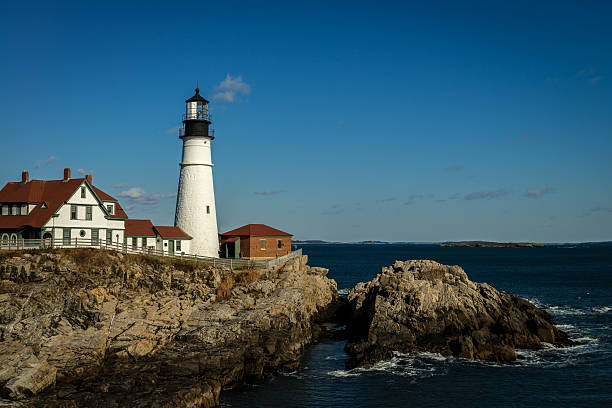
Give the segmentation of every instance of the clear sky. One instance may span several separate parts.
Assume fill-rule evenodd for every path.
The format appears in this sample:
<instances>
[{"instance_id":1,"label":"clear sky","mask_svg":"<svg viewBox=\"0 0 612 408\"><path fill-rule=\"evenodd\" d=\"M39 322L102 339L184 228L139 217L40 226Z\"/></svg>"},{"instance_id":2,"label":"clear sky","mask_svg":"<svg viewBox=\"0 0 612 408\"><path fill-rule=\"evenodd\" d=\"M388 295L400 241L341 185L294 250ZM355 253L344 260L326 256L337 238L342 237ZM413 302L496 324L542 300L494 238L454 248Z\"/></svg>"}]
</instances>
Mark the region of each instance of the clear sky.
<instances>
[{"instance_id":1,"label":"clear sky","mask_svg":"<svg viewBox=\"0 0 612 408\"><path fill-rule=\"evenodd\" d=\"M264 223L294 233L296 239L417 241L488 240L554 242L612 240L612 2L515 1L511 2L292 2L183 1L177 2L29 2L4 3L0 15L0 183L17 180L24 169L34 178L61 178L63 167L72 167L73 174L93 172L94 184L120 199L131 218L149 218L161 225L173 224L181 148L176 129L197 81L203 95L210 99L216 138L213 143L214 176L219 227L222 232L247 223Z\"/></svg>"}]
</instances>

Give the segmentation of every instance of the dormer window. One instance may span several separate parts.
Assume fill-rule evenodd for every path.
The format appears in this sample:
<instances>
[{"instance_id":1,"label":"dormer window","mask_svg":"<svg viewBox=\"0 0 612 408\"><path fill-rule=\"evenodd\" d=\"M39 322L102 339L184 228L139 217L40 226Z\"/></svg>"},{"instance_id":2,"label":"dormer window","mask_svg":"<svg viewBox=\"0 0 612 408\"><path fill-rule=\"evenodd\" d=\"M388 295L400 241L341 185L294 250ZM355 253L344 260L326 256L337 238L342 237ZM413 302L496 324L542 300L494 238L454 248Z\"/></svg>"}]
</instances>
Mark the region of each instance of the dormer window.
<instances>
[{"instance_id":1,"label":"dormer window","mask_svg":"<svg viewBox=\"0 0 612 408\"><path fill-rule=\"evenodd\" d=\"M110 213L108 214L114 215L114 205L112 204L107 204L106 206L107 210Z\"/></svg>"},{"instance_id":2,"label":"dormer window","mask_svg":"<svg viewBox=\"0 0 612 408\"><path fill-rule=\"evenodd\" d=\"M48 207L46 203L47 202L43 202L40 207L42 209L48 209Z\"/></svg>"},{"instance_id":3,"label":"dormer window","mask_svg":"<svg viewBox=\"0 0 612 408\"><path fill-rule=\"evenodd\" d=\"M81 187L81 198L86 198L86 187L82 186L84 187Z\"/></svg>"},{"instance_id":4,"label":"dormer window","mask_svg":"<svg viewBox=\"0 0 612 408\"><path fill-rule=\"evenodd\" d=\"M11 216L28 215L28 205L25 203L15 203L17 204L9 203L3 203L2 208L1 215L7 216Z\"/></svg>"}]
</instances>

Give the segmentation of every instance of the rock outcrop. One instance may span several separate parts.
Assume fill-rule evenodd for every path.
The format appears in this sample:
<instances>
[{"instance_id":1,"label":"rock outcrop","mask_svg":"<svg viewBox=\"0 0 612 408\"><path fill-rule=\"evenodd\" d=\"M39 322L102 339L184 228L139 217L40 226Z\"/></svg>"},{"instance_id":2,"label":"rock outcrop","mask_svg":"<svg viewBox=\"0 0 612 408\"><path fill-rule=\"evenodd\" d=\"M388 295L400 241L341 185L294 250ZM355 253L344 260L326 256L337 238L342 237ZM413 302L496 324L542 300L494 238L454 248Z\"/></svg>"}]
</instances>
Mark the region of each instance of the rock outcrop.
<instances>
[{"instance_id":1,"label":"rock outcrop","mask_svg":"<svg viewBox=\"0 0 612 408\"><path fill-rule=\"evenodd\" d=\"M295 368L305 347L313 342L318 331L316 321L327 313L338 299L336 283L325 277L328 270L306 266L307 256L299 257L273 270L224 270L190 262L166 261L144 256L126 255L98 250L82 249L24 253L0 253L0 336L0 406L207 407L217 405L222 388L260 379L268 372Z\"/></svg>"},{"instance_id":2,"label":"rock outcrop","mask_svg":"<svg viewBox=\"0 0 612 408\"><path fill-rule=\"evenodd\" d=\"M540 349L543 342L559 345L572 344L566 334L556 328L550 321L550 316L521 297L498 291L485 283L475 283L469 280L463 269L458 266L449 266L426 260L412 260L393 264L383 269L377 277L367 284L359 283L347 296L353 313L349 324L350 340L345 349L350 356L347 367L367 366L392 357L394 351L406 353L427 351L469 359L479 359L507 363L516 359L515 348L530 349Z\"/></svg>"}]
</instances>

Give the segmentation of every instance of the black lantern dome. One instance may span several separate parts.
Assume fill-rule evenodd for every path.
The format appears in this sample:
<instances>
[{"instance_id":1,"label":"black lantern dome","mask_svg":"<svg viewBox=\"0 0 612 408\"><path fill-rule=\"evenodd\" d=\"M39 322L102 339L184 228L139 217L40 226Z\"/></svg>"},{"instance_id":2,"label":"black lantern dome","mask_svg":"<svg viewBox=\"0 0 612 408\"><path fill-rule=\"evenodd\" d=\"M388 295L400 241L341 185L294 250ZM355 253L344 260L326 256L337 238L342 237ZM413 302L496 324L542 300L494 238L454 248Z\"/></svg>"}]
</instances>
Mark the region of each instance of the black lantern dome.
<instances>
[{"instance_id":1,"label":"black lantern dome","mask_svg":"<svg viewBox=\"0 0 612 408\"><path fill-rule=\"evenodd\" d=\"M209 114L208 101L199 94L199 88L195 88L195 95L185 101L186 103L186 112L183 118L183 127L180 133L180 138L197 136L214 139L214 130L209 133L209 126L211 123L211 115Z\"/></svg>"}]
</instances>

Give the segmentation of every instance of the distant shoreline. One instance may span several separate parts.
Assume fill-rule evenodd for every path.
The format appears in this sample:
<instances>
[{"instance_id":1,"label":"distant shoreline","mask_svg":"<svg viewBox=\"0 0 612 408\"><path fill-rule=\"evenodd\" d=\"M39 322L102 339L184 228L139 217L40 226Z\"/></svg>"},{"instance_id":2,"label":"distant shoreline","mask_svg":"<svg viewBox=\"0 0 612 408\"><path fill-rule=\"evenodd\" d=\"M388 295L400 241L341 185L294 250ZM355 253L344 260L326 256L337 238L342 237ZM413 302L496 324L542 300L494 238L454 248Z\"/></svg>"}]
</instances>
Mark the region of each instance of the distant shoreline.
<instances>
[{"instance_id":1,"label":"distant shoreline","mask_svg":"<svg viewBox=\"0 0 612 408\"><path fill-rule=\"evenodd\" d=\"M504 242L482 241L464 241L442 242L398 242L376 241L367 241L345 242L335 241L313 240L293 240L292 245L429 245L443 247L491 247L500 248L504 247L519 248L548 248L559 247L612 246L612 241L585 242L573 243L545 243L523 242Z\"/></svg>"}]
</instances>

